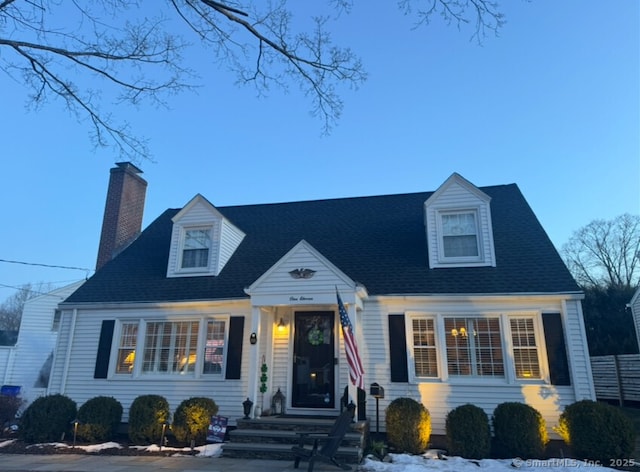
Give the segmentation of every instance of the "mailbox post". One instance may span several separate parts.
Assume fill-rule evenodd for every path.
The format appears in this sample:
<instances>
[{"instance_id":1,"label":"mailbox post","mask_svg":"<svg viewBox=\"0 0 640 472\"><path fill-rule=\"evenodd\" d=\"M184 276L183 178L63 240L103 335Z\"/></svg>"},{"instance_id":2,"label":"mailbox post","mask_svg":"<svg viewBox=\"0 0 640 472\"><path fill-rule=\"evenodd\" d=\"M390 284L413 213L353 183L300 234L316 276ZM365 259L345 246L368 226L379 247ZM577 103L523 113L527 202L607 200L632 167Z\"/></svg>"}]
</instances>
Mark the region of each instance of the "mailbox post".
<instances>
[{"instance_id":1,"label":"mailbox post","mask_svg":"<svg viewBox=\"0 0 640 472\"><path fill-rule=\"evenodd\" d=\"M370 386L370 395L376 399L376 437L379 438L379 399L382 398L384 399L384 388L377 383L373 382Z\"/></svg>"}]
</instances>

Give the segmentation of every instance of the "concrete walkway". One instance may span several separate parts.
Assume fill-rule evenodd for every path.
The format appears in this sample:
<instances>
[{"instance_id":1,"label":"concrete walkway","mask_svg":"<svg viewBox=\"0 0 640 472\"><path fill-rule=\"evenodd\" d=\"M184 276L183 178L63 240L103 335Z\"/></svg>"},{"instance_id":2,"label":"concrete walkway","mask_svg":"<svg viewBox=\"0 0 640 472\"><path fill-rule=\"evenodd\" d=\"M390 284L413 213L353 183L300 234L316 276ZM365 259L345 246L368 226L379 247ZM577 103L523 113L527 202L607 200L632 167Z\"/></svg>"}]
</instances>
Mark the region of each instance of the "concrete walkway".
<instances>
[{"instance_id":1,"label":"concrete walkway","mask_svg":"<svg viewBox=\"0 0 640 472\"><path fill-rule=\"evenodd\" d=\"M7 472L198 472L202 471L213 472L288 472L297 471L304 472L307 468L307 462L301 462L299 469L294 469L292 461L286 461L255 459L237 459L218 457L194 457L190 456L176 457L122 456L59 454L45 455L29 454L25 455L13 454L0 454L0 470ZM316 463L313 471L337 471L336 467L330 464Z\"/></svg>"}]
</instances>

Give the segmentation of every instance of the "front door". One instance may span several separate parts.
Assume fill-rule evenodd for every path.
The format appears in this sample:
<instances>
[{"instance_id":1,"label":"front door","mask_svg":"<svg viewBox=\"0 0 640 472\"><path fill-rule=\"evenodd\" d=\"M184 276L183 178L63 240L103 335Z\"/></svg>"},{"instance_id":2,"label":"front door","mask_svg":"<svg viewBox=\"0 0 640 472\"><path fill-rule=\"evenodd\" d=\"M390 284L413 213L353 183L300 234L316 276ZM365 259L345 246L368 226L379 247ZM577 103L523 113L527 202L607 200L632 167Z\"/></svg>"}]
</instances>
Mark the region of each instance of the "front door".
<instances>
[{"instance_id":1,"label":"front door","mask_svg":"<svg viewBox=\"0 0 640 472\"><path fill-rule=\"evenodd\" d=\"M305 408L335 408L336 404L335 393L335 373L334 312L323 312L296 312L293 350L294 358L292 385L292 407Z\"/></svg>"}]
</instances>

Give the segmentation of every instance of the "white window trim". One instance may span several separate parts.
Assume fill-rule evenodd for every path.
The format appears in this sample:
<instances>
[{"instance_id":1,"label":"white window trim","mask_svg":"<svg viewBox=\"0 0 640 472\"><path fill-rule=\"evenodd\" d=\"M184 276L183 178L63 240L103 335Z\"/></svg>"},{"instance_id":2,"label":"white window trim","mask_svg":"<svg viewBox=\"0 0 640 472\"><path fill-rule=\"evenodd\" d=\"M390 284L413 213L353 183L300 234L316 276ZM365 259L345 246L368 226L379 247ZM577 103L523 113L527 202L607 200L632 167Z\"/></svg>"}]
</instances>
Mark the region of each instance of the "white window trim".
<instances>
[{"instance_id":1,"label":"white window trim","mask_svg":"<svg viewBox=\"0 0 640 472\"><path fill-rule=\"evenodd\" d=\"M407 322L405 324L405 334L407 355L407 359L409 363L409 383L418 383L438 381L442 381L443 371L441 349L441 340L438 320L436 315L427 313L405 313ZM413 320L420 319L432 320L434 327L434 335L436 358L436 363L438 375L431 377L417 376L415 368L415 364L413 336Z\"/></svg>"},{"instance_id":2,"label":"white window trim","mask_svg":"<svg viewBox=\"0 0 640 472\"><path fill-rule=\"evenodd\" d=\"M214 246L213 242L214 230L214 224L204 224L202 225L198 225L180 226L180 233L178 245L175 271L180 274L191 273L195 274L206 273L210 273L212 270L212 266ZM186 235L188 231L193 231L195 230L209 230L209 251L206 266L196 267L188 267L186 268L182 267L184 251L184 247L186 242Z\"/></svg>"},{"instance_id":3,"label":"white window trim","mask_svg":"<svg viewBox=\"0 0 640 472\"><path fill-rule=\"evenodd\" d=\"M481 228L480 217L481 212L479 207L467 207L463 208L443 208L435 210L437 231L438 259L438 264L442 264L448 266L465 266L469 264L481 264L485 262L484 257L482 232ZM442 220L443 216L448 215L453 215L456 214L473 214L474 216L476 231L475 235L478 255L474 256L449 257L445 255L444 248L444 232Z\"/></svg>"},{"instance_id":4,"label":"white window trim","mask_svg":"<svg viewBox=\"0 0 640 472\"><path fill-rule=\"evenodd\" d=\"M136 370L139 363L137 361L141 339L141 331L143 328L143 323L141 319L137 318L124 318L117 320L112 339L109 366L109 372L108 377L118 379L130 379L136 376ZM123 333L123 325L128 324L134 324L138 323L138 331L136 341L136 346L133 367L131 371L127 373L117 372L118 354Z\"/></svg>"},{"instance_id":5,"label":"white window trim","mask_svg":"<svg viewBox=\"0 0 640 472\"><path fill-rule=\"evenodd\" d=\"M548 365L541 312L537 311L489 312L474 313L470 311L441 312L437 313L429 312L407 311L405 315L406 319L405 328L407 359L410 384L431 383L469 384L480 385L546 385L550 384ZM446 337L444 318L498 318L500 328L502 353L504 365L504 377L470 375L466 376L449 375L448 370L445 338ZM522 379L516 377L510 322L511 318L533 319L540 374L540 378ZM436 336L435 340L438 371L438 377L422 377L416 375L413 345L413 319L433 319Z\"/></svg>"},{"instance_id":6,"label":"white window trim","mask_svg":"<svg viewBox=\"0 0 640 472\"><path fill-rule=\"evenodd\" d=\"M152 381L160 379L170 380L187 379L204 379L214 381L225 381L228 350L230 322L231 315L226 314L209 314L198 317L186 317L182 319L152 316L144 318L124 318L116 320L116 328L113 335L109 365L109 378L117 380L148 380ZM198 322L198 337L196 345L196 363L193 372L178 373L172 372L142 372L142 366L143 362L147 324L155 322ZM224 346L221 372L214 374L203 374L204 360L204 351L206 344L207 321L221 321L225 322ZM123 325L138 322L138 332L136 342L136 354L132 371L128 373L117 373L116 369Z\"/></svg>"},{"instance_id":7,"label":"white window trim","mask_svg":"<svg viewBox=\"0 0 640 472\"><path fill-rule=\"evenodd\" d=\"M550 382L548 363L548 359L546 353L546 345L543 328L541 312L512 312L514 313L504 314L505 320L505 325L509 330L509 336L504 339L509 350L509 356L511 361L508 366L510 379L510 383L527 384L538 384L542 383L549 384ZM532 319L535 333L535 338L540 374L540 378L533 378L529 379L516 377L515 361L513 357L514 348L511 333L510 319Z\"/></svg>"}]
</instances>

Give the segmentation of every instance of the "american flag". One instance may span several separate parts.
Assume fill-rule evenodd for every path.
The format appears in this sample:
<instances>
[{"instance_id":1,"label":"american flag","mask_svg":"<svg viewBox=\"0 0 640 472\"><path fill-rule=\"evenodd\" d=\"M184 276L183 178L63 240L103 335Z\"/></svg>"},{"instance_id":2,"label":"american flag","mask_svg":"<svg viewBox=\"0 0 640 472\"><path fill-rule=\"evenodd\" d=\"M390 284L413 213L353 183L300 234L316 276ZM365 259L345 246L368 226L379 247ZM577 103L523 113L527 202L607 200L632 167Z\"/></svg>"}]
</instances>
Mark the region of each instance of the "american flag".
<instances>
[{"instance_id":1,"label":"american flag","mask_svg":"<svg viewBox=\"0 0 640 472\"><path fill-rule=\"evenodd\" d=\"M339 293L336 291L338 305L345 347L347 362L348 362L350 379L354 385L363 390L364 390L364 372L358 351L352 325Z\"/></svg>"}]
</instances>

